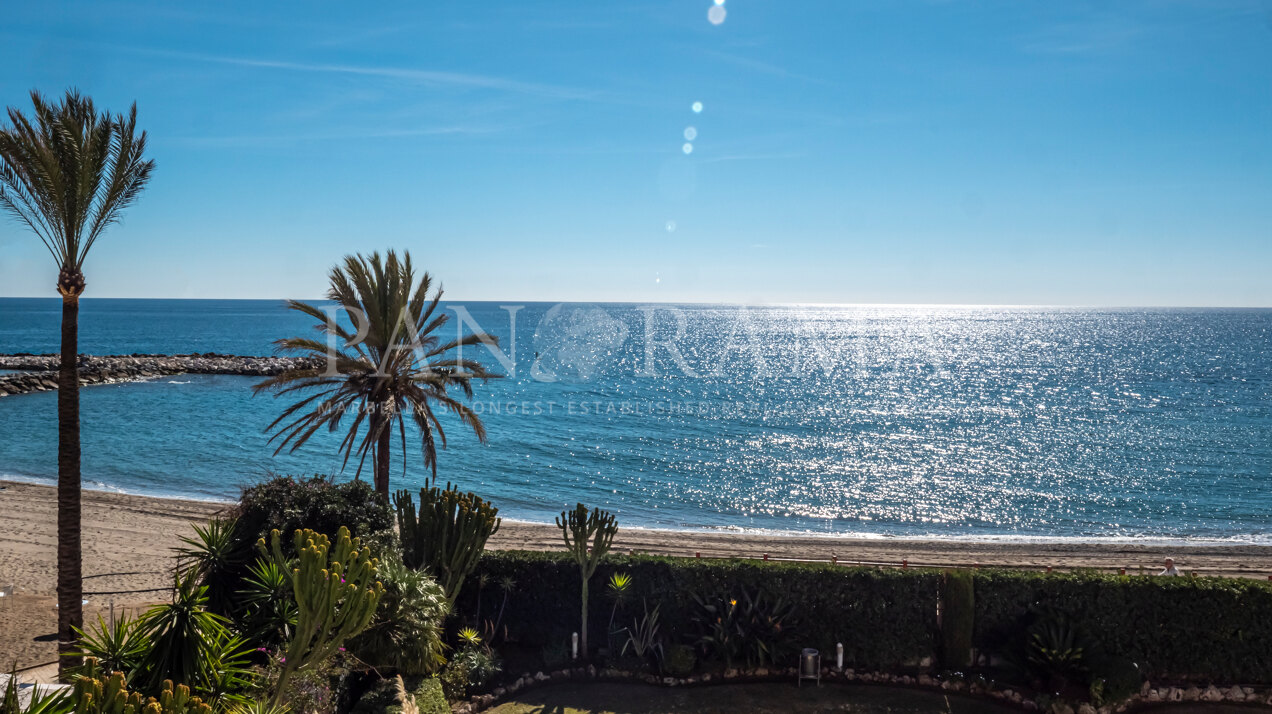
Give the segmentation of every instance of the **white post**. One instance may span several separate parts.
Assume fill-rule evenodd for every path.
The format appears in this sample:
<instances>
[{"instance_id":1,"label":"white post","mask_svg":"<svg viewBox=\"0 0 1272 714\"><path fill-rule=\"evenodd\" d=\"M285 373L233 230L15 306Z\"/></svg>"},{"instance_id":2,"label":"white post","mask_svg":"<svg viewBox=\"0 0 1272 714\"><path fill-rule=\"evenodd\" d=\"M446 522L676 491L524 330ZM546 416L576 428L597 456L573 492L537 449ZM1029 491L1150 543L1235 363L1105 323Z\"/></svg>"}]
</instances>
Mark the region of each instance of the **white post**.
<instances>
[{"instance_id":1,"label":"white post","mask_svg":"<svg viewBox=\"0 0 1272 714\"><path fill-rule=\"evenodd\" d=\"M575 631L572 635L572 659L577 659L579 651L579 633Z\"/></svg>"},{"instance_id":2,"label":"white post","mask_svg":"<svg viewBox=\"0 0 1272 714\"><path fill-rule=\"evenodd\" d=\"M842 671L844 667L843 661L844 653L843 643L837 643L836 647L837 657L837 668Z\"/></svg>"}]
</instances>

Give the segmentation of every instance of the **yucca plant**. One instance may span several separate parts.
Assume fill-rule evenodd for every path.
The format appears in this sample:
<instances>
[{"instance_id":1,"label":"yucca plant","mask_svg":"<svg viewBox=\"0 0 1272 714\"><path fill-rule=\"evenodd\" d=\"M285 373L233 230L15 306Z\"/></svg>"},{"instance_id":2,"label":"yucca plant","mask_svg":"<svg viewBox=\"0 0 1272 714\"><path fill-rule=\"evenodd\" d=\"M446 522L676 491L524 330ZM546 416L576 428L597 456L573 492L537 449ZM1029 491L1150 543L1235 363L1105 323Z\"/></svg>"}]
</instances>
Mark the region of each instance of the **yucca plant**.
<instances>
[{"instance_id":1,"label":"yucca plant","mask_svg":"<svg viewBox=\"0 0 1272 714\"><path fill-rule=\"evenodd\" d=\"M99 615L95 626L91 626L85 630L77 630L79 648L83 654L95 658L104 670L110 672L120 671L130 676L136 671L148 647L148 642L138 626L138 621L124 615L109 624Z\"/></svg>"},{"instance_id":2,"label":"yucca plant","mask_svg":"<svg viewBox=\"0 0 1272 714\"><path fill-rule=\"evenodd\" d=\"M310 358L316 365L291 369L254 385L254 393L273 392L278 396L311 393L285 409L267 428L278 442L276 452L298 450L320 429L345 432L339 447L346 466L354 452L359 455L358 475L367 457L372 457L376 492L389 499L390 452L395 429L406 453L406 420L410 417L420 432L424 465L436 476L437 441L446 446L446 436L435 410L439 407L457 416L484 444L487 433L477 413L447 391L454 388L471 400L473 381L499 377L474 360L450 355L465 346L498 343L495 337L475 332L449 341L439 336L450 317L438 310L442 292L440 287L429 297L433 279L425 272L417 281L409 253L388 252L386 257L351 255L331 271L328 299L336 302L366 334L330 320L321 307L290 300L287 307L320 321L316 328L340 343L336 348L313 338L289 338L276 341L278 352Z\"/></svg>"},{"instance_id":3,"label":"yucca plant","mask_svg":"<svg viewBox=\"0 0 1272 714\"><path fill-rule=\"evenodd\" d=\"M626 601L629 595L633 581L632 577L629 573L615 572L610 575L607 585L608 593L613 602L608 628L610 635L617 634L614 628L614 622L618 611Z\"/></svg>"},{"instance_id":4,"label":"yucca plant","mask_svg":"<svg viewBox=\"0 0 1272 714\"><path fill-rule=\"evenodd\" d=\"M243 586L237 596L242 605L239 621L240 627L248 636L251 641L267 647L273 647L290 639L297 620L297 611L289 574L273 560L260 559L249 568L248 576L242 581Z\"/></svg>"},{"instance_id":5,"label":"yucca plant","mask_svg":"<svg viewBox=\"0 0 1272 714\"><path fill-rule=\"evenodd\" d=\"M137 625L139 635L148 641L135 670L134 685L141 692L153 695L161 690L165 680L187 685L210 702L250 681L248 657L251 649L245 641L231 633L228 619L207 610L206 586L200 585L192 572L178 574L171 602L152 607L139 618Z\"/></svg>"},{"instance_id":6,"label":"yucca plant","mask_svg":"<svg viewBox=\"0 0 1272 714\"><path fill-rule=\"evenodd\" d=\"M237 594L235 587L243 565L252 557L250 547L236 532L237 521L232 518L214 518L204 525L194 524L195 536L182 536L181 541L184 545L176 548L179 564L193 569L205 589L210 611L229 617L235 612L237 604Z\"/></svg>"},{"instance_id":7,"label":"yucca plant","mask_svg":"<svg viewBox=\"0 0 1272 714\"><path fill-rule=\"evenodd\" d=\"M56 288L62 299L61 343L57 403L58 420L57 563L58 635L61 665L73 664L75 628L82 628L81 461L78 358L78 303L86 287L83 266L91 247L137 198L148 183L156 163L145 158L146 132L137 132L135 103L126 116L99 112L91 99L69 89L61 101L54 103L35 90L30 95L34 111L29 117L13 106L7 110L11 126L0 127L0 206L39 237L59 268Z\"/></svg>"}]
</instances>

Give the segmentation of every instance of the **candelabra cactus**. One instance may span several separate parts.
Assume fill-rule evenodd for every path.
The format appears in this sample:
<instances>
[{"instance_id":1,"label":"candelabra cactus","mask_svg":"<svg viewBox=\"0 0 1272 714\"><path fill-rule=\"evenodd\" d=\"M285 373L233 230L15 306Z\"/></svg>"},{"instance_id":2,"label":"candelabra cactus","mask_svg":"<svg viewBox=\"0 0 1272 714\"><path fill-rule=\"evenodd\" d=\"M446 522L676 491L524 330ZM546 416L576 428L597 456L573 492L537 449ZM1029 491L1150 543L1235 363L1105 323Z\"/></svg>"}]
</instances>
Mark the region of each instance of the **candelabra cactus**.
<instances>
[{"instance_id":1,"label":"candelabra cactus","mask_svg":"<svg viewBox=\"0 0 1272 714\"><path fill-rule=\"evenodd\" d=\"M487 541L499 528L501 521L497 516L498 508L471 492L461 492L449 483L444 490L435 485L420 490L420 502L418 515L409 491L398 491L394 498L404 563L412 568L426 570L440 583L449 603L454 604L465 579L475 568Z\"/></svg>"},{"instance_id":2,"label":"candelabra cactus","mask_svg":"<svg viewBox=\"0 0 1272 714\"><path fill-rule=\"evenodd\" d=\"M212 707L190 693L190 689L184 685L173 685L172 680L166 680L158 698L144 698L141 694L128 690L126 679L122 673L116 672L103 679L98 670L98 661L90 656L85 660L82 674L76 678L70 699L72 706L70 711L76 714L212 714Z\"/></svg>"},{"instance_id":3,"label":"candelabra cactus","mask_svg":"<svg viewBox=\"0 0 1272 714\"><path fill-rule=\"evenodd\" d=\"M588 650L588 584L602 558L609 550L618 529L615 516L598 508L590 511L580 502L572 512L562 512L555 522L562 531L566 546L580 567L581 577L581 651L585 657Z\"/></svg>"},{"instance_id":4,"label":"candelabra cactus","mask_svg":"<svg viewBox=\"0 0 1272 714\"><path fill-rule=\"evenodd\" d=\"M331 657L347 639L363 631L371 621L384 588L376 579L378 562L357 538L351 539L347 528L341 527L337 533L334 546L326 536L307 529L294 531L293 542L297 557L294 562L284 556L281 546L281 533L276 529L271 532L270 549L266 549L265 538L258 540L258 548L289 575L297 607L297 620L291 640L286 646L273 701L277 703L291 674Z\"/></svg>"}]
</instances>

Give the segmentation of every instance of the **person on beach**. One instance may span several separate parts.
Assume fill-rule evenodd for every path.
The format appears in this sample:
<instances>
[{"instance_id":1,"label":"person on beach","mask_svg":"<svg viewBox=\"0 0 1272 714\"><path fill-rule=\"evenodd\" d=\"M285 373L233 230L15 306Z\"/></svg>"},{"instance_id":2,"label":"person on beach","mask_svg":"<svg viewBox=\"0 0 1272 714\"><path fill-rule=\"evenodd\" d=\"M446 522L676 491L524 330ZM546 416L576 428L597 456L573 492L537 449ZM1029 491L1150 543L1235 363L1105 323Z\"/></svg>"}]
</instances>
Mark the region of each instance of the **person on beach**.
<instances>
[{"instance_id":1,"label":"person on beach","mask_svg":"<svg viewBox=\"0 0 1272 714\"><path fill-rule=\"evenodd\" d=\"M1174 560L1168 556L1164 561L1165 569L1159 573L1159 576L1182 576L1182 574L1175 565Z\"/></svg>"}]
</instances>

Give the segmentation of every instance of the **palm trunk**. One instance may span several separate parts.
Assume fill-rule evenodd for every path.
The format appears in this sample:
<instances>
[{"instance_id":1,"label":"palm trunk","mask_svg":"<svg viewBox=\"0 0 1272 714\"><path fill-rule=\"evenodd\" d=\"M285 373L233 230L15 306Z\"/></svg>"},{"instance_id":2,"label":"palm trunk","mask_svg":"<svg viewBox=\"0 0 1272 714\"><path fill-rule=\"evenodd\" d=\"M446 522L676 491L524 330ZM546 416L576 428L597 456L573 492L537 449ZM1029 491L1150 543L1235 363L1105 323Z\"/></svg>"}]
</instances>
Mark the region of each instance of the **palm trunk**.
<instances>
[{"instance_id":1,"label":"palm trunk","mask_svg":"<svg viewBox=\"0 0 1272 714\"><path fill-rule=\"evenodd\" d=\"M376 451L376 459L374 480L375 490L387 500L390 496L389 485L390 455L392 432L389 424L384 424L378 439ZM384 420L388 417L380 417Z\"/></svg>"},{"instance_id":2,"label":"palm trunk","mask_svg":"<svg viewBox=\"0 0 1272 714\"><path fill-rule=\"evenodd\" d=\"M64 655L75 652L75 628L82 628L81 511L81 464L78 363L78 294L64 294L61 333L61 351L57 405L59 430L58 449L57 586L59 655L59 673L78 662Z\"/></svg>"}]
</instances>

